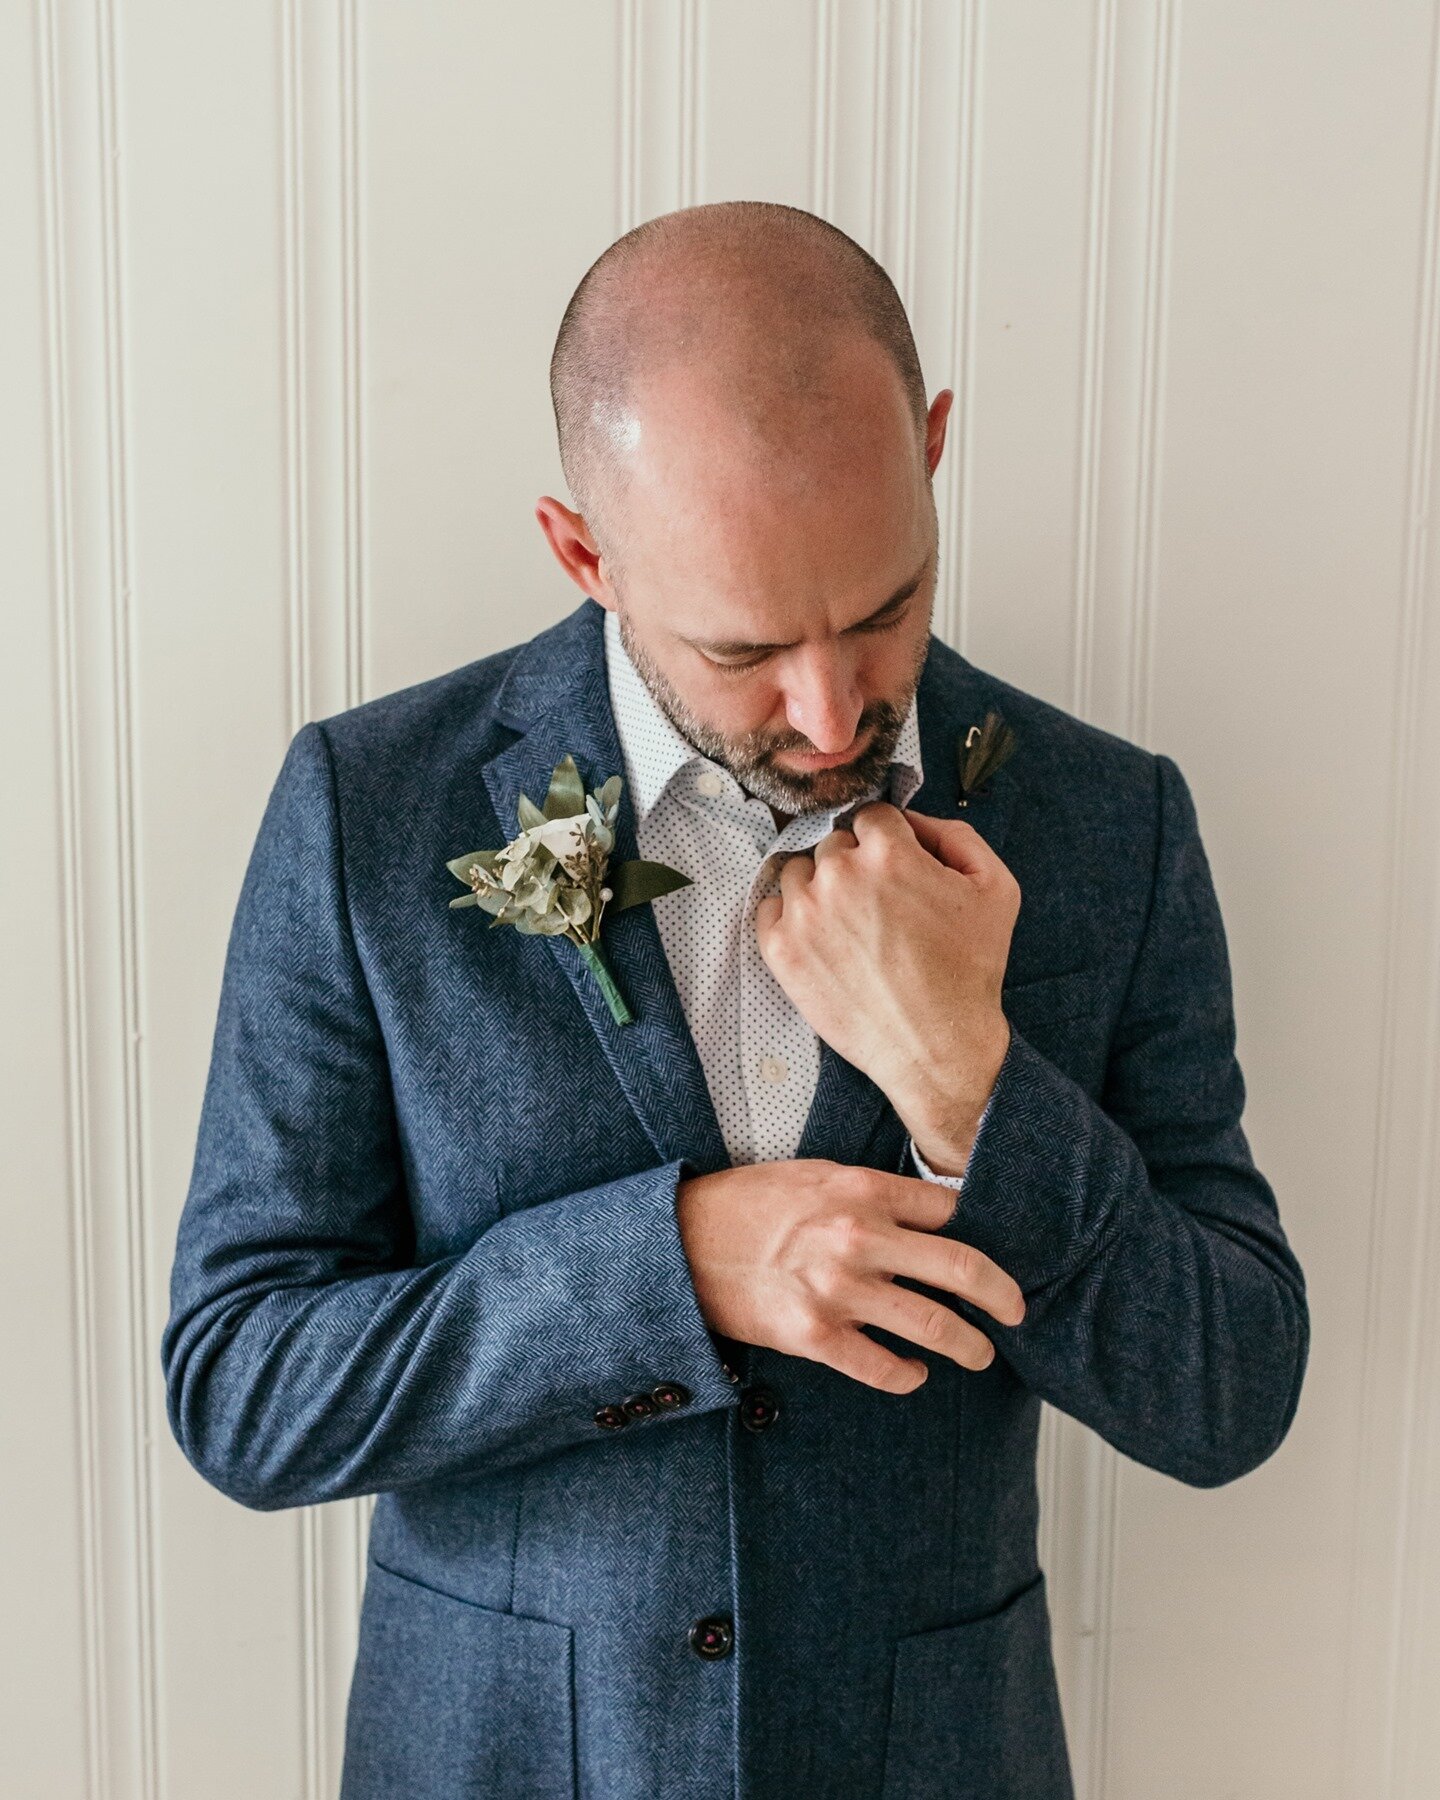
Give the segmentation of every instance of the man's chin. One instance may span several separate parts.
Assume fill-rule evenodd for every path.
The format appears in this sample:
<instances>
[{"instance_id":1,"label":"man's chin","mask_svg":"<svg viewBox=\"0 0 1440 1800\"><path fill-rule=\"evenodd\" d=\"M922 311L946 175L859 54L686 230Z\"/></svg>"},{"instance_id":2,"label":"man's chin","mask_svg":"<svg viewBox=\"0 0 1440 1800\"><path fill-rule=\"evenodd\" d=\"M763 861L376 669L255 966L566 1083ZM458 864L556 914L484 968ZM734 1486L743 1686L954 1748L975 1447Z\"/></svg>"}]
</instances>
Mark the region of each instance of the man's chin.
<instances>
[{"instance_id":1,"label":"man's chin","mask_svg":"<svg viewBox=\"0 0 1440 1800\"><path fill-rule=\"evenodd\" d=\"M772 762L765 770L754 772L750 778L751 788L770 804L793 815L834 810L861 798L874 783L853 763L815 771L791 772Z\"/></svg>"}]
</instances>

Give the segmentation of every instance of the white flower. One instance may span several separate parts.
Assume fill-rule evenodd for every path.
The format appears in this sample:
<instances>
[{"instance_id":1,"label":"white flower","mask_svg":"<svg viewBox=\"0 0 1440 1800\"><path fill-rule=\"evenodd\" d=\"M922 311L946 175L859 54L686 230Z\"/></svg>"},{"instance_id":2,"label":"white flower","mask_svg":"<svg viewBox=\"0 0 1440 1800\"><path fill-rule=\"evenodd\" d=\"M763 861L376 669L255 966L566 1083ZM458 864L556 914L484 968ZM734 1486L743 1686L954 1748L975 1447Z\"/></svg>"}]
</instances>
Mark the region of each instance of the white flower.
<instances>
[{"instance_id":1,"label":"white flower","mask_svg":"<svg viewBox=\"0 0 1440 1800\"><path fill-rule=\"evenodd\" d=\"M467 872L479 906L528 934L571 935L578 942L594 942L605 903L614 896L611 888L602 885L615 839L614 825L618 813L619 783L613 780L585 797L585 810L551 819L543 818L522 831L491 858L489 868L477 862Z\"/></svg>"}]
</instances>

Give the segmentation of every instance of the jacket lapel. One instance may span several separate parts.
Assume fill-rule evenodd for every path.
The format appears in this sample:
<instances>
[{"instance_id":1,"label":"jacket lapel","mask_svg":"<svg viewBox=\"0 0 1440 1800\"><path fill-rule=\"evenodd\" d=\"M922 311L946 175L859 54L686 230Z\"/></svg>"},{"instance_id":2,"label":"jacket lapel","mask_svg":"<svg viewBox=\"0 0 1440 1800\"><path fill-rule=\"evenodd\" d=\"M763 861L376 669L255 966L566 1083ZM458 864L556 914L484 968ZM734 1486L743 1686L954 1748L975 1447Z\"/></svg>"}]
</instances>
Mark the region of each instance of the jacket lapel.
<instances>
[{"instance_id":1,"label":"jacket lapel","mask_svg":"<svg viewBox=\"0 0 1440 1800\"><path fill-rule=\"evenodd\" d=\"M574 988L590 1027L657 1152L666 1161L684 1158L701 1174L731 1165L720 1126L650 904L606 916L602 931L606 954L636 1020L619 1027L573 944L563 938L534 938L536 955L550 955ZM505 837L518 830L517 805L521 791L540 804L554 767L567 751L574 756L588 790L625 767L609 699L604 656L603 609L589 597L570 615L520 648L496 697L497 712L520 735L481 767L482 776ZM916 696L925 780L909 803L914 810L970 823L998 854L1011 816L1015 794L1013 758L994 774L986 791L960 807L956 743L997 701L983 672L933 637ZM889 1103L877 1085L821 1040L820 1075L796 1155L860 1164ZM621 862L639 856L633 803L627 783L621 795L614 858Z\"/></svg>"},{"instance_id":2,"label":"jacket lapel","mask_svg":"<svg viewBox=\"0 0 1440 1800\"><path fill-rule=\"evenodd\" d=\"M699 1056L667 959L650 903L605 915L601 935L606 955L635 1021L620 1027L575 946L563 937L533 939L535 955L553 957L561 977L571 982L591 1027L626 1096L663 1161L684 1158L701 1174L730 1164ZM573 754L588 792L625 766L610 704L604 663L603 608L589 598L571 615L521 649L497 697L497 705L522 735L482 766L482 775L505 837L518 831L517 802L522 791L538 805L543 801L553 769L567 751ZM632 796L627 782L621 793L613 858L618 863L639 856Z\"/></svg>"},{"instance_id":3,"label":"jacket lapel","mask_svg":"<svg viewBox=\"0 0 1440 1800\"><path fill-rule=\"evenodd\" d=\"M966 820L998 855L1013 809L1015 793L1013 769L1020 750L994 774L983 793L972 796L963 808L959 803L957 745L972 724L981 724L988 706L1000 707L983 672L933 637L916 695L924 780L909 803L911 809L939 818ZM871 1079L839 1055L822 1038L819 1081L796 1157L824 1157L850 1164L862 1163L889 1104L885 1094Z\"/></svg>"}]
</instances>

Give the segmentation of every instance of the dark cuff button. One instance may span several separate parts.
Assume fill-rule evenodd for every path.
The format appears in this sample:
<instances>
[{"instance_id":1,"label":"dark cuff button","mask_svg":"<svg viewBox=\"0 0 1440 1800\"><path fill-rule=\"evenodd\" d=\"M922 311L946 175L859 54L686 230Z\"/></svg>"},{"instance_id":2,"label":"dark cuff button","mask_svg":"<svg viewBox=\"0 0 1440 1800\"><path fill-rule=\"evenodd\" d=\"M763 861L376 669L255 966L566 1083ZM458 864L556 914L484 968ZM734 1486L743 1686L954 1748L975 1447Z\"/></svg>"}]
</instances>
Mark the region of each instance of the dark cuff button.
<instances>
[{"instance_id":1,"label":"dark cuff button","mask_svg":"<svg viewBox=\"0 0 1440 1800\"><path fill-rule=\"evenodd\" d=\"M651 1395L661 1409L674 1409L688 1404L692 1397L690 1391L680 1383L666 1382L656 1385L651 1391Z\"/></svg>"},{"instance_id":2,"label":"dark cuff button","mask_svg":"<svg viewBox=\"0 0 1440 1800\"><path fill-rule=\"evenodd\" d=\"M728 1362L722 1361L721 1367L728 1380L733 1383L738 1383L740 1379L739 1375Z\"/></svg>"},{"instance_id":3,"label":"dark cuff button","mask_svg":"<svg viewBox=\"0 0 1440 1800\"><path fill-rule=\"evenodd\" d=\"M713 1659L723 1657L730 1653L733 1642L732 1620L726 1615L710 1615L697 1620L690 1628L688 1635L690 1646L700 1656Z\"/></svg>"},{"instance_id":4,"label":"dark cuff button","mask_svg":"<svg viewBox=\"0 0 1440 1800\"><path fill-rule=\"evenodd\" d=\"M774 1423L780 1412L778 1397L771 1391L762 1387L751 1387L744 1391L740 1404L740 1418L743 1425L753 1432L763 1431Z\"/></svg>"},{"instance_id":5,"label":"dark cuff button","mask_svg":"<svg viewBox=\"0 0 1440 1800\"><path fill-rule=\"evenodd\" d=\"M612 1404L606 1404L597 1409L593 1415L595 1424L604 1429L616 1429L624 1427L629 1421L624 1412L618 1407Z\"/></svg>"},{"instance_id":6,"label":"dark cuff button","mask_svg":"<svg viewBox=\"0 0 1440 1800\"><path fill-rule=\"evenodd\" d=\"M657 1403L650 1394L641 1392L626 1396L620 1404L627 1419L639 1419L649 1417L659 1410Z\"/></svg>"}]
</instances>

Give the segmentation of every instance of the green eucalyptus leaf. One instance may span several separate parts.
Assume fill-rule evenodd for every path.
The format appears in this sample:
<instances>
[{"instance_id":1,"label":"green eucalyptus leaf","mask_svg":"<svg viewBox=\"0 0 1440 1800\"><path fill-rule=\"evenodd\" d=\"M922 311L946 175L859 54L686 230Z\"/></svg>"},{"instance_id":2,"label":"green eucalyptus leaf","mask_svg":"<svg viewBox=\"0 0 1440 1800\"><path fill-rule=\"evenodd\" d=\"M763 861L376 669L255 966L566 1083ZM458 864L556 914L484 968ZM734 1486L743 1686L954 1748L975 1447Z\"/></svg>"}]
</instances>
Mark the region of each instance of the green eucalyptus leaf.
<instances>
[{"instance_id":1,"label":"green eucalyptus leaf","mask_svg":"<svg viewBox=\"0 0 1440 1800\"><path fill-rule=\"evenodd\" d=\"M450 908L478 905L478 896L472 892L453 898L448 904Z\"/></svg>"},{"instance_id":2,"label":"green eucalyptus leaf","mask_svg":"<svg viewBox=\"0 0 1440 1800\"><path fill-rule=\"evenodd\" d=\"M492 867L499 852L495 850L482 850L449 860L445 866L460 880L469 885L468 869L475 864L487 869Z\"/></svg>"},{"instance_id":3,"label":"green eucalyptus leaf","mask_svg":"<svg viewBox=\"0 0 1440 1800\"><path fill-rule=\"evenodd\" d=\"M521 791L517 804L517 814L522 830L529 830L546 823L546 815Z\"/></svg>"},{"instance_id":4,"label":"green eucalyptus leaf","mask_svg":"<svg viewBox=\"0 0 1440 1800\"><path fill-rule=\"evenodd\" d=\"M647 902L692 883L693 879L661 863L636 858L618 865L607 873L607 884L612 890L612 898L608 903L608 909L617 912L633 905Z\"/></svg>"},{"instance_id":5,"label":"green eucalyptus leaf","mask_svg":"<svg viewBox=\"0 0 1440 1800\"><path fill-rule=\"evenodd\" d=\"M568 751L554 769L543 809L544 818L550 820L571 816L585 809L585 793L582 781L572 755Z\"/></svg>"},{"instance_id":6,"label":"green eucalyptus leaf","mask_svg":"<svg viewBox=\"0 0 1440 1800\"><path fill-rule=\"evenodd\" d=\"M623 786L623 778L617 774L608 778L598 791L599 801L606 810L618 803Z\"/></svg>"}]
</instances>

